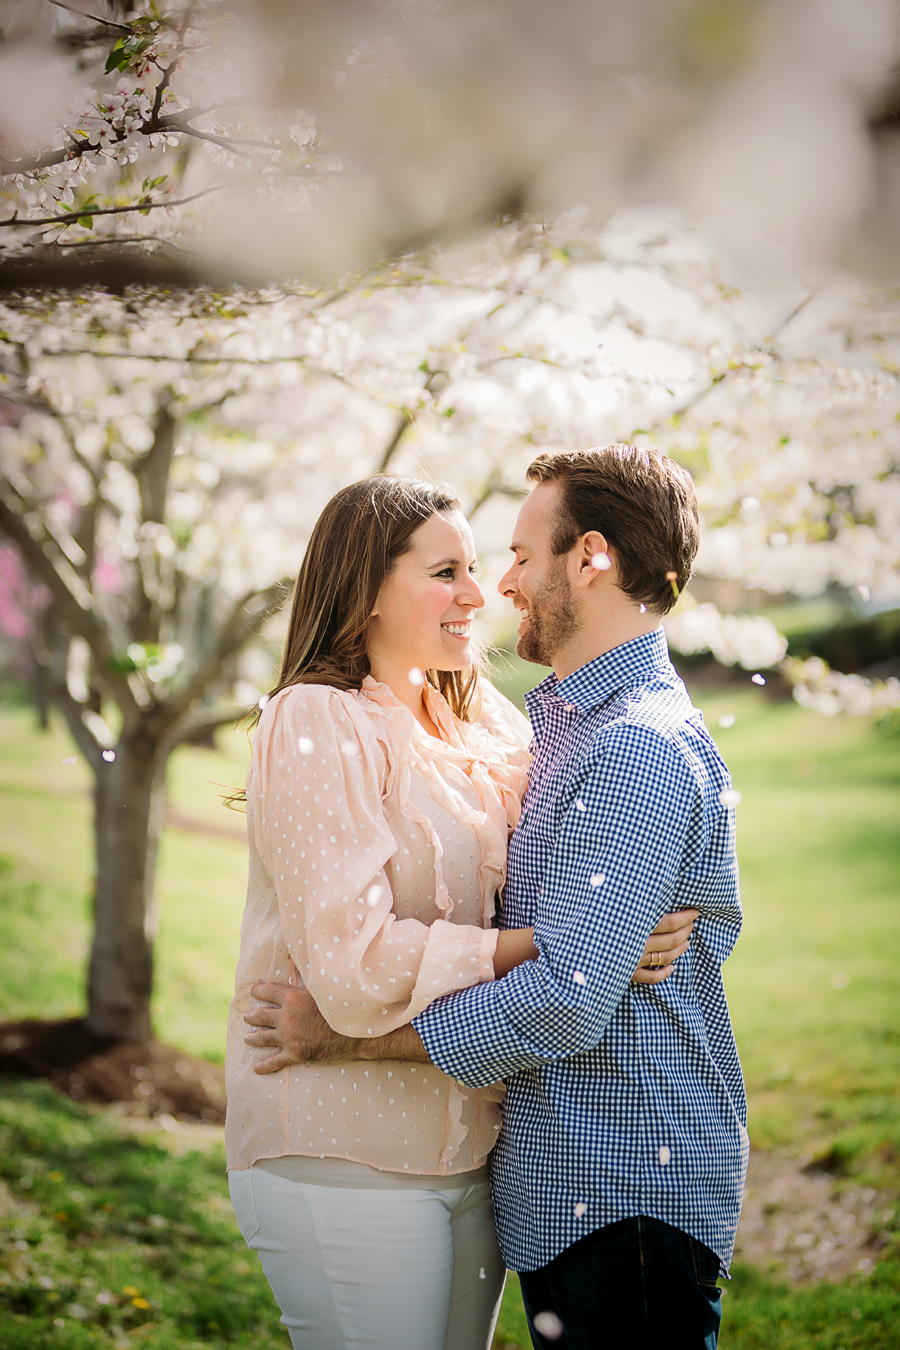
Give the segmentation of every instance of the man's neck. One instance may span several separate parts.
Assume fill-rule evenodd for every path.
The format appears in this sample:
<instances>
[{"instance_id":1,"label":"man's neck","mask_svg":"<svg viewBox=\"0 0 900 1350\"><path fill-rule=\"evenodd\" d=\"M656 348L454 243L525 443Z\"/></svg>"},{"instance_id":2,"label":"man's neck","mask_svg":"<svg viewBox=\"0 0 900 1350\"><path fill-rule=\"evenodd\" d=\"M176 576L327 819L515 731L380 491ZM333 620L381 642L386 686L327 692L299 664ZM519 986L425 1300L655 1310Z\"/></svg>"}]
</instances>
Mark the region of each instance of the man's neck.
<instances>
[{"instance_id":1,"label":"man's neck","mask_svg":"<svg viewBox=\"0 0 900 1350\"><path fill-rule=\"evenodd\" d=\"M619 617L613 622L586 622L563 647L553 654L552 665L557 678L561 681L604 654L630 641L661 628L660 615L647 613L646 615L630 615Z\"/></svg>"}]
</instances>

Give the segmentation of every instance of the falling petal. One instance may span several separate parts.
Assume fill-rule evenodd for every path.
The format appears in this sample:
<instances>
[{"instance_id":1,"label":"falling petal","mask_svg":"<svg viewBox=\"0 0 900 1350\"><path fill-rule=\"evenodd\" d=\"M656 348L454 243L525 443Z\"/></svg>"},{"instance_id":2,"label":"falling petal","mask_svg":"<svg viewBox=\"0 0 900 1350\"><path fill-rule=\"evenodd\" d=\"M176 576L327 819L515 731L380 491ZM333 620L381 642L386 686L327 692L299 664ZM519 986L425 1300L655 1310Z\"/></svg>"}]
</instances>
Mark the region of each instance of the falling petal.
<instances>
[{"instance_id":1,"label":"falling petal","mask_svg":"<svg viewBox=\"0 0 900 1350\"><path fill-rule=\"evenodd\" d=\"M366 896L367 904L371 907L377 906L384 893L384 888L378 884L374 884L369 887Z\"/></svg>"},{"instance_id":2,"label":"falling petal","mask_svg":"<svg viewBox=\"0 0 900 1350\"><path fill-rule=\"evenodd\" d=\"M61 762L64 765L73 765L77 763L77 756L73 756L71 757L63 758Z\"/></svg>"},{"instance_id":3,"label":"falling petal","mask_svg":"<svg viewBox=\"0 0 900 1350\"><path fill-rule=\"evenodd\" d=\"M258 701L257 705L260 710L264 709L269 700L269 695L262 695Z\"/></svg>"},{"instance_id":4,"label":"falling petal","mask_svg":"<svg viewBox=\"0 0 900 1350\"><path fill-rule=\"evenodd\" d=\"M487 1278L486 1272L483 1266L479 1269L479 1279L486 1280Z\"/></svg>"},{"instance_id":5,"label":"falling petal","mask_svg":"<svg viewBox=\"0 0 900 1350\"><path fill-rule=\"evenodd\" d=\"M340 748L342 753L345 755L351 755L357 753L359 749L359 743L348 740L342 743Z\"/></svg>"},{"instance_id":6,"label":"falling petal","mask_svg":"<svg viewBox=\"0 0 900 1350\"><path fill-rule=\"evenodd\" d=\"M112 750L104 750L102 753L103 760L110 763L115 761L116 757L116 752Z\"/></svg>"},{"instance_id":7,"label":"falling petal","mask_svg":"<svg viewBox=\"0 0 900 1350\"><path fill-rule=\"evenodd\" d=\"M579 1202L575 1205L574 1212L576 1218L580 1218L584 1216L587 1211L587 1205L583 1202Z\"/></svg>"},{"instance_id":8,"label":"falling petal","mask_svg":"<svg viewBox=\"0 0 900 1350\"><path fill-rule=\"evenodd\" d=\"M545 1340L556 1341L562 1337L564 1328L562 1322L554 1312L547 1310L534 1315L533 1324L535 1329Z\"/></svg>"},{"instance_id":9,"label":"falling petal","mask_svg":"<svg viewBox=\"0 0 900 1350\"><path fill-rule=\"evenodd\" d=\"M844 972L835 972L831 977L831 981L832 987L836 990L843 990L850 984L850 977Z\"/></svg>"},{"instance_id":10,"label":"falling petal","mask_svg":"<svg viewBox=\"0 0 900 1350\"><path fill-rule=\"evenodd\" d=\"M595 888L596 888L604 884L606 880L606 875L600 872L595 872L590 877L590 885Z\"/></svg>"},{"instance_id":11,"label":"falling petal","mask_svg":"<svg viewBox=\"0 0 900 1350\"><path fill-rule=\"evenodd\" d=\"M868 602L870 599L870 591L869 587L861 583L857 588L858 593L864 602Z\"/></svg>"},{"instance_id":12,"label":"falling petal","mask_svg":"<svg viewBox=\"0 0 900 1350\"><path fill-rule=\"evenodd\" d=\"M646 604L641 603L639 608L641 615L647 612Z\"/></svg>"},{"instance_id":13,"label":"falling petal","mask_svg":"<svg viewBox=\"0 0 900 1350\"><path fill-rule=\"evenodd\" d=\"M425 676L421 669L417 667L412 667L409 671L407 677L410 684L417 687L422 687L425 683Z\"/></svg>"},{"instance_id":14,"label":"falling petal","mask_svg":"<svg viewBox=\"0 0 900 1350\"><path fill-rule=\"evenodd\" d=\"M664 1166L668 1165L671 1159L671 1152L668 1146L664 1145L659 1147L658 1153L660 1165Z\"/></svg>"},{"instance_id":15,"label":"falling petal","mask_svg":"<svg viewBox=\"0 0 900 1350\"><path fill-rule=\"evenodd\" d=\"M314 743L310 738L304 737L300 737L298 741L298 747L301 754L310 754L314 748Z\"/></svg>"},{"instance_id":16,"label":"falling petal","mask_svg":"<svg viewBox=\"0 0 900 1350\"><path fill-rule=\"evenodd\" d=\"M735 723L736 719L733 714L723 714L718 719L718 724L720 728L726 729L732 727Z\"/></svg>"},{"instance_id":17,"label":"falling petal","mask_svg":"<svg viewBox=\"0 0 900 1350\"><path fill-rule=\"evenodd\" d=\"M575 970L572 977L575 983L582 986L586 984L586 979L584 975L580 970Z\"/></svg>"},{"instance_id":18,"label":"falling petal","mask_svg":"<svg viewBox=\"0 0 900 1350\"><path fill-rule=\"evenodd\" d=\"M584 803L581 799L576 799L575 803L576 809L582 812L586 812L586 807Z\"/></svg>"},{"instance_id":19,"label":"falling petal","mask_svg":"<svg viewBox=\"0 0 900 1350\"><path fill-rule=\"evenodd\" d=\"M736 807L742 802L742 795L737 789L723 789L719 794L718 799L721 805L725 807Z\"/></svg>"},{"instance_id":20,"label":"falling petal","mask_svg":"<svg viewBox=\"0 0 900 1350\"><path fill-rule=\"evenodd\" d=\"M752 682L759 686L763 686L767 683L765 677L759 673L754 673L751 678Z\"/></svg>"},{"instance_id":21,"label":"falling petal","mask_svg":"<svg viewBox=\"0 0 900 1350\"><path fill-rule=\"evenodd\" d=\"M601 571L609 570L612 566L611 561L607 553L603 552L598 552L591 557L591 565L594 570Z\"/></svg>"}]
</instances>

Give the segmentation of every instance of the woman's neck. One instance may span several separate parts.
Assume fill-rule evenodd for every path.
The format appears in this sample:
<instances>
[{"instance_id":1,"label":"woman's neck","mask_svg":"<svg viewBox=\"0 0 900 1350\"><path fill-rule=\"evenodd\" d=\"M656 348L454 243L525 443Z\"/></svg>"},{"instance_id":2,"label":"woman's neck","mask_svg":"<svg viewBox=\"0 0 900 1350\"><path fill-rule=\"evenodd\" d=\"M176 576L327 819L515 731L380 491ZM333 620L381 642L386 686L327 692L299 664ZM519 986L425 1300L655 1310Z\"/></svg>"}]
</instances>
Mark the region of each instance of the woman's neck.
<instances>
[{"instance_id":1,"label":"woman's neck","mask_svg":"<svg viewBox=\"0 0 900 1350\"><path fill-rule=\"evenodd\" d=\"M409 709L414 717L430 735L440 738L439 730L430 716L423 697L423 686L410 680L410 667L405 664L400 664L369 652L370 673L373 679L387 686L402 705Z\"/></svg>"}]
</instances>

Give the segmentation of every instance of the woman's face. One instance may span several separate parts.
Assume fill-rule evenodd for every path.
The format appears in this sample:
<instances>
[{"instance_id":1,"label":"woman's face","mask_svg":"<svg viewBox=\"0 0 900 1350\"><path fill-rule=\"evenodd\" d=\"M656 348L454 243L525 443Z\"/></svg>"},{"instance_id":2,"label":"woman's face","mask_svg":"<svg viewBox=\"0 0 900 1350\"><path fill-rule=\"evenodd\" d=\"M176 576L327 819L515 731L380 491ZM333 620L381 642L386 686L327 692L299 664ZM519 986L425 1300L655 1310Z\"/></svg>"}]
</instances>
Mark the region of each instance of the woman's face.
<instances>
[{"instance_id":1,"label":"woman's face","mask_svg":"<svg viewBox=\"0 0 900 1350\"><path fill-rule=\"evenodd\" d=\"M405 670L460 670L472 664L471 623L474 612L485 604L484 596L473 574L475 563L473 539L468 523L459 511L434 513L413 535L410 549L397 560L377 595L368 645L370 661L388 662Z\"/></svg>"}]
</instances>

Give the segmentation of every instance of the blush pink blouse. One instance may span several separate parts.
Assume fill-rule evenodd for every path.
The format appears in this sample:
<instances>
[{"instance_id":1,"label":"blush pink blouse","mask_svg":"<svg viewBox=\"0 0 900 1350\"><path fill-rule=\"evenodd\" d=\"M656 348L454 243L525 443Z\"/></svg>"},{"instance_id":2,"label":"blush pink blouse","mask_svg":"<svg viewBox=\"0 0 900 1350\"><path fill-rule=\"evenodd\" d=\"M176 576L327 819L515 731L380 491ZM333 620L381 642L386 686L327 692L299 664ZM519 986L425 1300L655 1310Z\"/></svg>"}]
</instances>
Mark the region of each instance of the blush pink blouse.
<instances>
[{"instance_id":1,"label":"blush pink blouse","mask_svg":"<svg viewBox=\"0 0 900 1350\"><path fill-rule=\"evenodd\" d=\"M226 1072L228 1103L226 1141L229 1169L247 1168L258 1160L298 1156L347 1159L393 1173L451 1176L480 1167L496 1140L503 1087L470 1090L432 1066L395 1061L292 1066L270 1076L254 1075L252 1066L269 1052L246 1047L243 1015L254 1003L249 989L259 979L306 985L332 1028L353 1037L381 1035L404 1024L440 995L491 979L498 932L491 927L496 893L504 882L508 833L518 818L529 761L530 728L526 719L492 687L486 684L480 721L466 724L454 716L442 696L427 684L424 698L441 738L430 737L387 687L367 677L358 693L314 685L296 685L272 697L259 719L247 783L250 870L235 994L230 1007Z\"/></svg>"}]
</instances>

